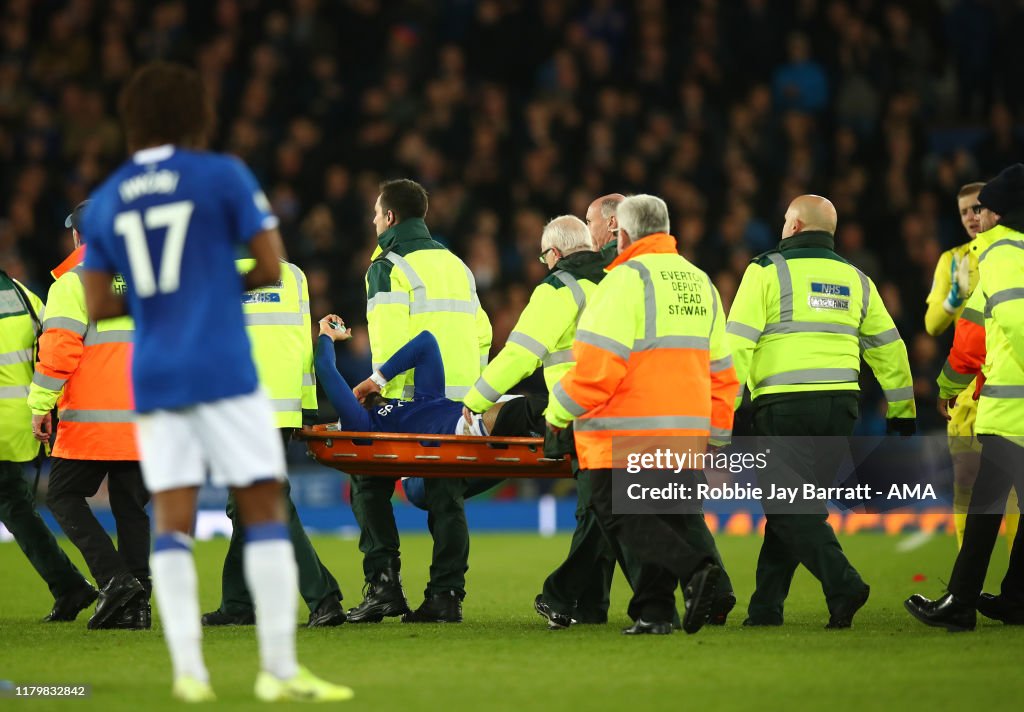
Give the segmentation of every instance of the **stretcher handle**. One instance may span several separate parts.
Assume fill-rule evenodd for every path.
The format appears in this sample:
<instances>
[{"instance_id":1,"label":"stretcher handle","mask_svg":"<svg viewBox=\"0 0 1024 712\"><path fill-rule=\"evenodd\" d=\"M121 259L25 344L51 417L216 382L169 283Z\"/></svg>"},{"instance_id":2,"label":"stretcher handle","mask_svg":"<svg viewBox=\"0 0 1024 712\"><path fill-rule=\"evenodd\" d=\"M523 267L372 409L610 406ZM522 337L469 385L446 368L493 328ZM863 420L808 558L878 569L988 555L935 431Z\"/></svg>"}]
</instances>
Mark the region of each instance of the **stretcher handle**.
<instances>
[{"instance_id":1,"label":"stretcher handle","mask_svg":"<svg viewBox=\"0 0 1024 712\"><path fill-rule=\"evenodd\" d=\"M478 436L396 433L362 432L336 430L304 428L295 435L299 440L366 440L388 442L441 442L465 444L480 444L517 445L542 448L544 443L543 438L516 437Z\"/></svg>"}]
</instances>

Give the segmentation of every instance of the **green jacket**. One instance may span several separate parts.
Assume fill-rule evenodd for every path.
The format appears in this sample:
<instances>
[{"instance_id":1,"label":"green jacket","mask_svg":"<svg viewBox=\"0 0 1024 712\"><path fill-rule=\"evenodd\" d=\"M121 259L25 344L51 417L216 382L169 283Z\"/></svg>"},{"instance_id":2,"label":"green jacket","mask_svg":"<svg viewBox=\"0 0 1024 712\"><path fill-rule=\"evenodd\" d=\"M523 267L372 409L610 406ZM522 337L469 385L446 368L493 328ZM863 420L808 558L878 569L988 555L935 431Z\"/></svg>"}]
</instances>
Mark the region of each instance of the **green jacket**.
<instances>
[{"instance_id":1,"label":"green jacket","mask_svg":"<svg viewBox=\"0 0 1024 712\"><path fill-rule=\"evenodd\" d=\"M977 433L1019 438L1024 435L1024 300L1024 233L999 225L983 234L993 240L979 259L980 282L974 296L981 290L984 300L985 360L982 370L985 380L980 395L975 429Z\"/></svg>"},{"instance_id":2,"label":"green jacket","mask_svg":"<svg viewBox=\"0 0 1024 712\"><path fill-rule=\"evenodd\" d=\"M858 391L861 355L873 370L886 395L889 419L916 417L912 379L907 350L871 279L834 252L832 234L809 230L782 241L778 248L756 257L745 272L733 303L727 326L737 377L751 389L752 400L775 394L834 391Z\"/></svg>"},{"instance_id":3,"label":"green jacket","mask_svg":"<svg viewBox=\"0 0 1024 712\"><path fill-rule=\"evenodd\" d=\"M536 288L501 351L483 372L463 402L474 412L482 412L494 404L500 397L539 367L543 365L545 382L549 392L574 363L572 348L578 321L589 297L605 274L604 268L609 261L602 253L589 251L575 253L560 260L553 271Z\"/></svg>"},{"instance_id":4,"label":"green jacket","mask_svg":"<svg viewBox=\"0 0 1024 712\"><path fill-rule=\"evenodd\" d=\"M373 367L377 369L401 347L422 331L430 331L438 341L445 370L446 396L453 400L462 401L486 364L492 339L491 325L478 299L473 275L460 259L431 237L424 221L418 218L405 220L381 234L378 239L379 249L366 274L367 317ZM414 370L392 378L383 390L384 397L412 399Z\"/></svg>"},{"instance_id":5,"label":"green jacket","mask_svg":"<svg viewBox=\"0 0 1024 712\"><path fill-rule=\"evenodd\" d=\"M0 269L0 424L0 461L24 462L33 459L39 451L40 444L33 437L30 410L26 402L33 376L37 339L44 316L44 304L40 299Z\"/></svg>"}]
</instances>

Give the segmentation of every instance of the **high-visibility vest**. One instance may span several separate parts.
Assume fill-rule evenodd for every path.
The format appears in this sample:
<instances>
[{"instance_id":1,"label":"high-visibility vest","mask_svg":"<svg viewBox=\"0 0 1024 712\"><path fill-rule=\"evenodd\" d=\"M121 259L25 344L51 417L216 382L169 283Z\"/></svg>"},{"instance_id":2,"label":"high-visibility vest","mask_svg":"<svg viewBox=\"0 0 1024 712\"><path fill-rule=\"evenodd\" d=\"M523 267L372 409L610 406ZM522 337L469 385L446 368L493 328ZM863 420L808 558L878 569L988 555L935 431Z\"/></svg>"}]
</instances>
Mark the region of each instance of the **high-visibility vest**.
<instances>
[{"instance_id":1,"label":"high-visibility vest","mask_svg":"<svg viewBox=\"0 0 1024 712\"><path fill-rule=\"evenodd\" d=\"M280 280L275 284L247 292L243 297L243 309L253 357L261 387L269 398L275 413L275 423L277 428L297 428L302 426L302 411L317 409L316 386L313 368L313 348L308 284L304 273L294 264L283 262ZM243 259L235 262L240 272L247 272L256 264L254 259Z\"/></svg>"},{"instance_id":2,"label":"high-visibility vest","mask_svg":"<svg viewBox=\"0 0 1024 712\"><path fill-rule=\"evenodd\" d=\"M831 391L858 391L861 353L874 372L886 396L889 418L911 418L916 416L912 379L906 347L871 280L833 251L833 237L826 232L808 231L783 240L778 248L755 258L746 270L732 305L727 328L738 377L749 387L753 401L765 395L800 392Z\"/></svg>"},{"instance_id":3,"label":"high-visibility vest","mask_svg":"<svg viewBox=\"0 0 1024 712\"><path fill-rule=\"evenodd\" d=\"M93 322L88 319L81 273L86 246L80 246L52 273L56 280L50 288L47 299L48 308L39 347L39 360L35 368L28 403L34 414L46 414L57 404L59 421L52 455L57 457L84 460L138 460L134 423L135 417L130 372L134 326L132 319L127 316ZM113 288L124 289L124 281L118 275Z\"/></svg>"},{"instance_id":4,"label":"high-visibility vest","mask_svg":"<svg viewBox=\"0 0 1024 712\"><path fill-rule=\"evenodd\" d=\"M982 293L985 336L985 360L982 369L984 384L981 389L975 431L980 434L990 434L1018 438L1024 436L1024 233L999 225L983 234L992 241L979 260L980 277L979 288Z\"/></svg>"},{"instance_id":5,"label":"high-visibility vest","mask_svg":"<svg viewBox=\"0 0 1024 712\"><path fill-rule=\"evenodd\" d=\"M0 461L25 462L35 458L40 446L32 435L31 414L26 401L32 376L37 334L37 320L44 319L44 303L19 282L0 270L0 424Z\"/></svg>"},{"instance_id":6,"label":"high-visibility vest","mask_svg":"<svg viewBox=\"0 0 1024 712\"><path fill-rule=\"evenodd\" d=\"M624 436L690 436L724 443L730 438L733 421L733 405L738 386L725 337L725 317L718 293L707 274L676 253L676 238L664 233L647 236L632 243L610 266L610 272L596 288L578 324L573 350L576 363L553 388L545 416L550 423L561 428L573 420L576 445L582 469L612 468L613 438Z\"/></svg>"},{"instance_id":7,"label":"high-visibility vest","mask_svg":"<svg viewBox=\"0 0 1024 712\"><path fill-rule=\"evenodd\" d=\"M482 412L491 406L510 389L541 366L549 393L573 364L572 347L576 332L576 326L589 297L603 278L606 261L600 253L587 251L572 254L559 261L557 268L537 286L501 351L486 367L464 402L473 411Z\"/></svg>"},{"instance_id":8,"label":"high-visibility vest","mask_svg":"<svg viewBox=\"0 0 1024 712\"><path fill-rule=\"evenodd\" d=\"M429 331L434 335L440 348L445 371L446 398L462 401L478 378L487 361L492 335L490 322L478 299L473 275L460 259L431 237L423 219L406 219L378 237L379 248L366 274L368 328L373 366L376 370L400 348L421 331ZM383 397L412 399L414 392L414 370L390 379L382 393Z\"/></svg>"}]
</instances>

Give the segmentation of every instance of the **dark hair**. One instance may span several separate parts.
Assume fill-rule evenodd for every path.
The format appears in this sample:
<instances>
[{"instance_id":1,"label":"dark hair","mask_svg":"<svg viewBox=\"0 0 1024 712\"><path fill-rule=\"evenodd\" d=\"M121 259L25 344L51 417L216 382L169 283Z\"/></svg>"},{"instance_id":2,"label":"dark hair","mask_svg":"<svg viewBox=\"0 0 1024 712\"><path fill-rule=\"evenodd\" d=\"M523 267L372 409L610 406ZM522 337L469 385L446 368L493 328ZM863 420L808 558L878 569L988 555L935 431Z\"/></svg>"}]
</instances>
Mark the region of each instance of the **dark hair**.
<instances>
[{"instance_id":1,"label":"dark hair","mask_svg":"<svg viewBox=\"0 0 1024 712\"><path fill-rule=\"evenodd\" d=\"M388 400L383 397L379 392L370 392L364 399L362 403L363 407L368 411L372 411L380 407L388 404Z\"/></svg>"},{"instance_id":2,"label":"dark hair","mask_svg":"<svg viewBox=\"0 0 1024 712\"><path fill-rule=\"evenodd\" d=\"M135 72L121 92L119 99L119 112L130 151L168 143L189 147L203 147L214 122L213 106L196 71L183 65L157 61L147 64Z\"/></svg>"},{"instance_id":3,"label":"dark hair","mask_svg":"<svg viewBox=\"0 0 1024 712\"><path fill-rule=\"evenodd\" d=\"M425 217L428 206L428 195L425 189L417 182L407 179L400 179L381 183L380 190L381 211L385 213L390 210L394 214L396 223L406 219L419 218Z\"/></svg>"}]
</instances>

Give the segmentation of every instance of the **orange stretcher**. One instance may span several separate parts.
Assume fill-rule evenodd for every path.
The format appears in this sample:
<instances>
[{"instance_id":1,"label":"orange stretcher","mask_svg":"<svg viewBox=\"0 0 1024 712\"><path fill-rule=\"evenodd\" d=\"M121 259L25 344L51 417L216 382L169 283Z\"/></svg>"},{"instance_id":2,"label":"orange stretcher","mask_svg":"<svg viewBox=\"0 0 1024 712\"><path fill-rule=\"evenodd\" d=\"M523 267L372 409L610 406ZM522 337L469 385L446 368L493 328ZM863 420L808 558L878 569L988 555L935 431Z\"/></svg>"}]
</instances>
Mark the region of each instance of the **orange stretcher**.
<instances>
[{"instance_id":1,"label":"orange stretcher","mask_svg":"<svg viewBox=\"0 0 1024 712\"><path fill-rule=\"evenodd\" d=\"M297 434L298 438L306 441L309 453L317 462L352 475L398 477L411 476L437 478L478 477L509 478L566 478L572 476L569 458L553 459L544 457L542 438L353 432L339 430L335 424L306 427Z\"/></svg>"}]
</instances>

